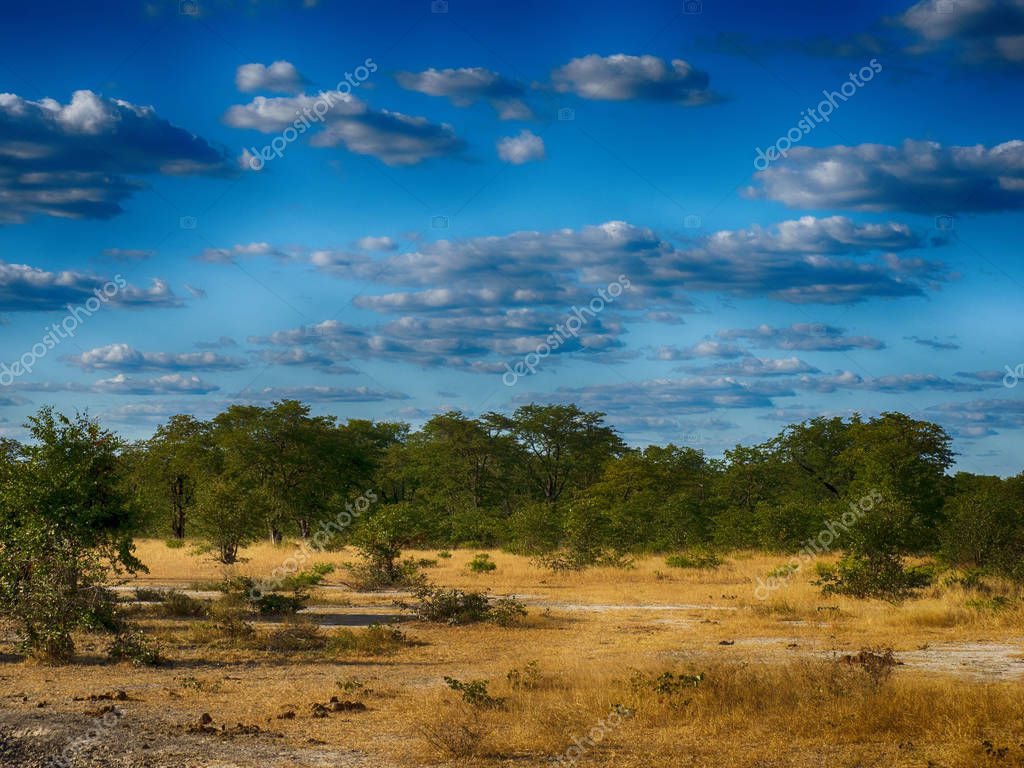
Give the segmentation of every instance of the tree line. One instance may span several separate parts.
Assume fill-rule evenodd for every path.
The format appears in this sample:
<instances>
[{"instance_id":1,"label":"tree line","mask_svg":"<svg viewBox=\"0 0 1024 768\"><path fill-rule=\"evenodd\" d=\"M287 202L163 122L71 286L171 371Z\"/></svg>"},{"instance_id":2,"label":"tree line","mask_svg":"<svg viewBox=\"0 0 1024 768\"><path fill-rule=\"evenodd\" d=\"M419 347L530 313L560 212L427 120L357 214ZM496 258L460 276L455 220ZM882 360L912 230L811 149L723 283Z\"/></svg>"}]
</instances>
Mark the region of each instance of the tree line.
<instances>
[{"instance_id":1,"label":"tree line","mask_svg":"<svg viewBox=\"0 0 1024 768\"><path fill-rule=\"evenodd\" d=\"M954 459L951 437L938 425L893 412L870 418L820 417L789 426L763 444L734 447L715 459L698 449L673 444L628 448L601 412L587 412L573 405L524 405L510 414L491 412L474 419L456 411L436 415L414 432L407 424L313 416L306 404L283 400L267 407L234 405L208 422L183 415L173 417L149 440L125 446L119 456L129 491L144 512L141 533L207 540L226 562L236 557L239 548L260 538L305 537L322 521L336 519L347 503L372 490L375 507L335 538L339 547L375 518L391 520L396 536L408 545L497 547L534 555L563 551L581 566L629 553L674 551L693 547L744 548L796 551L869 493L879 501L833 544L836 549L860 553L875 565L907 555L940 554L951 562L1021 575L1024 549L1024 473L1009 479L949 471Z\"/></svg>"},{"instance_id":2,"label":"tree line","mask_svg":"<svg viewBox=\"0 0 1024 768\"><path fill-rule=\"evenodd\" d=\"M759 445L734 447L718 459L676 444L629 448L599 412L586 412L573 405L524 405L510 414L491 412L474 419L455 411L434 416L416 431L406 424L316 416L301 402L286 400L264 407L235 404L209 421L175 415L148 440L128 443L84 413L70 418L45 407L28 420L29 440L0 439L0 605L4 614L15 617L25 644L47 658L66 659L71 655L73 627L113 631L116 654L147 654L145 639L120 618L108 588L112 577L145 569L134 554L133 538L156 535L176 546L189 539L227 565L236 561L241 548L264 537L278 544L286 537L304 539L312 552L355 544L365 559L369 584L416 583L413 560L398 561L407 547L497 547L532 556L555 569L626 564L632 554L697 550L706 560L724 549L757 548L812 557L828 550L843 553L837 565L818 571L823 589L863 597L899 598L927 581L927 571L906 565L909 556L924 556L938 568L954 567L1024 581L1024 473L1010 478L949 472L954 456L949 435L938 425L893 412L870 418L821 417L794 424Z\"/></svg>"}]
</instances>

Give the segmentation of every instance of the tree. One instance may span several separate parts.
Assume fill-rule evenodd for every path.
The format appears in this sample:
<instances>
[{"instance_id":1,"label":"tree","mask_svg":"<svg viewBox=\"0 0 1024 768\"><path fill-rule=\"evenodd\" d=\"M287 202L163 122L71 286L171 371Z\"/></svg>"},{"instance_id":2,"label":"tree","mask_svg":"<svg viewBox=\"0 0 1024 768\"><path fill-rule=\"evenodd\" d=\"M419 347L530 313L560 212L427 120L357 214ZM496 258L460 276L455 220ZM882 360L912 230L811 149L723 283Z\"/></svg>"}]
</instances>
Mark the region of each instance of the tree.
<instances>
[{"instance_id":1,"label":"tree","mask_svg":"<svg viewBox=\"0 0 1024 768\"><path fill-rule=\"evenodd\" d=\"M166 424L158 427L153 437L143 445L135 469L137 481L145 499L151 506L164 510L169 521L172 537L180 540L185 538L187 514L195 506L196 490L211 449L211 426L188 415L173 415Z\"/></svg>"},{"instance_id":2,"label":"tree","mask_svg":"<svg viewBox=\"0 0 1024 768\"><path fill-rule=\"evenodd\" d=\"M289 528L306 538L332 495L346 493L370 473L370 465L360 454L358 441L348 439L351 433L336 428L333 417L311 417L309 406L294 400L283 400L266 407L233 405L214 419L213 439L221 453L221 470L231 475L235 498L239 493L260 491L262 502L259 506L272 541L279 544Z\"/></svg>"},{"instance_id":3,"label":"tree","mask_svg":"<svg viewBox=\"0 0 1024 768\"><path fill-rule=\"evenodd\" d=\"M941 552L946 560L955 565L988 570L1024 581L1024 474L1005 480L995 477L958 473L954 479L952 492L946 500L944 510L946 518L941 531Z\"/></svg>"},{"instance_id":4,"label":"tree","mask_svg":"<svg viewBox=\"0 0 1024 768\"><path fill-rule=\"evenodd\" d=\"M433 416L401 449L400 464L420 526L441 543L472 542L483 545L493 544L499 532L499 523L510 494L507 467L504 463L504 451L508 448L509 438L491 434L483 424L456 411Z\"/></svg>"},{"instance_id":5,"label":"tree","mask_svg":"<svg viewBox=\"0 0 1024 768\"><path fill-rule=\"evenodd\" d=\"M714 470L701 451L670 444L664 447L650 446L642 450L630 450L606 463L601 477L575 496L567 517L566 526L570 546L596 546L622 551L633 549L669 550L700 543L706 539L710 523L710 506L707 499Z\"/></svg>"},{"instance_id":6,"label":"tree","mask_svg":"<svg viewBox=\"0 0 1024 768\"><path fill-rule=\"evenodd\" d=\"M850 444L837 458L837 464L854 479L847 486L845 502L860 513L844 539L846 554L830 577L826 578L826 590L854 595L898 598L923 584L917 573L904 569L905 555L934 550L946 484L945 473L953 459L949 436L939 425L914 419L901 413L884 413L865 422L855 419L849 426Z\"/></svg>"},{"instance_id":7,"label":"tree","mask_svg":"<svg viewBox=\"0 0 1024 768\"><path fill-rule=\"evenodd\" d=\"M200 486L197 494L195 523L194 528L197 534L213 548L217 561L227 565L237 562L240 548L249 545L259 538L260 527L258 521L266 518L268 503L261 487L252 485L243 474L224 472L211 477Z\"/></svg>"},{"instance_id":8,"label":"tree","mask_svg":"<svg viewBox=\"0 0 1024 768\"><path fill-rule=\"evenodd\" d=\"M530 404L519 408L509 417L493 412L485 415L484 422L500 433L509 434L521 449L521 464L532 487L539 492L543 500L553 505L568 487L583 488L598 477L606 461L622 453L624 445L613 428L604 425L602 412L584 412L574 405L544 405Z\"/></svg>"},{"instance_id":9,"label":"tree","mask_svg":"<svg viewBox=\"0 0 1024 768\"><path fill-rule=\"evenodd\" d=\"M129 533L135 521L135 512L124 490L118 438L84 415L68 418L45 407L29 420L30 444L16 446L5 442L0 497L0 609L14 620L24 646L35 655L53 662L67 662L74 654L73 632L79 629L119 631L112 594L105 587L111 576L145 569L135 557Z\"/></svg>"}]
</instances>

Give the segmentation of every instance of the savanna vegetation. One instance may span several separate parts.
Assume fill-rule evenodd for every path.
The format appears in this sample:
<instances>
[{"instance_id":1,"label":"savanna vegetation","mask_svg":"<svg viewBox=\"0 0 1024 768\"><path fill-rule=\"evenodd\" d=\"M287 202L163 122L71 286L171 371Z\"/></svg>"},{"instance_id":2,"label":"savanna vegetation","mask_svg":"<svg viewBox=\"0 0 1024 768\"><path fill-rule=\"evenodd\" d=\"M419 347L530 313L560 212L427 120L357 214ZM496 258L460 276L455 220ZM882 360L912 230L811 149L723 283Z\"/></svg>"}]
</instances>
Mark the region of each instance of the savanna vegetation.
<instances>
[{"instance_id":1,"label":"savanna vegetation","mask_svg":"<svg viewBox=\"0 0 1024 768\"><path fill-rule=\"evenodd\" d=\"M601 414L567 406L527 405L510 414L438 414L417 431L404 424L316 417L301 403L286 400L267 407L233 406L208 422L176 415L146 441L129 443L86 416L65 417L45 408L29 421L29 439L0 447L0 654L21 692L0 709L0 758L30 753L41 737L25 737L24 718L79 718L74 701L112 702L89 710L120 719L128 709L158 730L141 741L109 728L100 744L77 745L66 765L142 765L181 764L185 738L192 757L229 759L225 738L250 738L254 764L420 765L439 762L549 764L812 766L819 757L841 767L1024 765L1024 710L1012 647L1024 616L1024 475L1007 479L950 472L955 453L941 427L893 412L874 418L819 418L791 426L761 445L738 446L715 458L679 445L627 447ZM49 664L88 660L56 688L69 702L48 714L54 692ZM5 707L20 711L17 730L5 730ZM65 754L47 741L41 752Z\"/></svg>"}]
</instances>

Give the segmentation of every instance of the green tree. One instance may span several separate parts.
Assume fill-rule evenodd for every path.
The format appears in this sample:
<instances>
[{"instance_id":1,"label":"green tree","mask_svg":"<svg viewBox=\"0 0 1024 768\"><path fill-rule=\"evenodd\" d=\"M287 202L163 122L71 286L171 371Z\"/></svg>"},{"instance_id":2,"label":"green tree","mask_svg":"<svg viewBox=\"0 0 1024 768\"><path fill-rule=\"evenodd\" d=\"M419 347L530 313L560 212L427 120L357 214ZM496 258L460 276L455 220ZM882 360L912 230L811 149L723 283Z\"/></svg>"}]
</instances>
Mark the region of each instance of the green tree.
<instances>
[{"instance_id":1,"label":"green tree","mask_svg":"<svg viewBox=\"0 0 1024 768\"><path fill-rule=\"evenodd\" d=\"M160 518L168 520L171 533L175 539L185 539L188 513L195 505L197 485L202 477L211 447L211 426L188 415L174 415L166 423L158 427L153 437L141 446L133 472L140 494L150 509L161 511Z\"/></svg>"},{"instance_id":2,"label":"green tree","mask_svg":"<svg viewBox=\"0 0 1024 768\"><path fill-rule=\"evenodd\" d=\"M124 489L119 438L82 414L70 419L45 407L29 420L30 443L18 446L5 442L0 497L0 610L14 621L24 646L35 655L53 662L67 662L74 654L73 632L80 629L116 631L120 628L114 609L114 601L106 586L112 575L136 572L144 567L134 556L129 532L135 522L135 511Z\"/></svg>"},{"instance_id":3,"label":"green tree","mask_svg":"<svg viewBox=\"0 0 1024 768\"><path fill-rule=\"evenodd\" d=\"M578 489L584 488L598 478L606 461L622 453L624 445L614 429L604 424L604 412L584 412L574 405L546 405L530 404L518 408L511 417L492 412L485 415L484 422L498 432L510 435L521 450L520 463L530 486L549 504L555 504L567 488Z\"/></svg>"}]
</instances>

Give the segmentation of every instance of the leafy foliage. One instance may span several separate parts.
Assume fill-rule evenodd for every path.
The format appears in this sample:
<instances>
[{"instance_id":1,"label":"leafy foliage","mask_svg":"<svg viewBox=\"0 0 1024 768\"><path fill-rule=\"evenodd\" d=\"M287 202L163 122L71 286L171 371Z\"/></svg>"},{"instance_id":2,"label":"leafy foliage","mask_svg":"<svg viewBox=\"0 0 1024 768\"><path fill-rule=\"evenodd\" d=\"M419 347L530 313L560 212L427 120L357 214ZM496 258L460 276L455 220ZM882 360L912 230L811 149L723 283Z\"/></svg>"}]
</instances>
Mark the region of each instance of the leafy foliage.
<instances>
[{"instance_id":1,"label":"leafy foliage","mask_svg":"<svg viewBox=\"0 0 1024 768\"><path fill-rule=\"evenodd\" d=\"M414 613L421 620L452 625L460 625L486 621L491 621L501 626L512 626L527 615L525 607L521 602L511 598L492 599L486 593L443 588L422 587L414 594L418 602L411 607Z\"/></svg>"},{"instance_id":2,"label":"leafy foliage","mask_svg":"<svg viewBox=\"0 0 1024 768\"><path fill-rule=\"evenodd\" d=\"M25 649L51 662L67 662L74 654L73 632L80 629L122 632L123 623L116 614L113 596L106 587L112 577L144 569L133 554L129 532L135 521L135 510L123 487L123 465L119 460L119 440L84 415L68 418L45 408L28 421L32 442L21 446L6 444L0 475L0 607L13 620Z\"/></svg>"}]
</instances>

